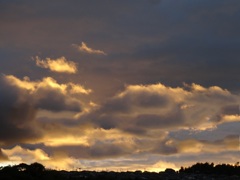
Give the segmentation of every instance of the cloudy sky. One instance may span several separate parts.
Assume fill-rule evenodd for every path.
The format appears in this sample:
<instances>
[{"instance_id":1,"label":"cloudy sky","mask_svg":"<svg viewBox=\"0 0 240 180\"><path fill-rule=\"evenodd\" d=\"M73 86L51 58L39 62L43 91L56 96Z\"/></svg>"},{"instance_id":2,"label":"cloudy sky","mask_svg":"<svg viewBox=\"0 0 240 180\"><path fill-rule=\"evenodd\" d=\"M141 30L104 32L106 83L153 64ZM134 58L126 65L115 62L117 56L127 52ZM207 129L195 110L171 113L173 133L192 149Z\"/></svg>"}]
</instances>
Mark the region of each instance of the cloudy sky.
<instances>
[{"instance_id":1,"label":"cloudy sky","mask_svg":"<svg viewBox=\"0 0 240 180\"><path fill-rule=\"evenodd\" d=\"M240 123L240 23L240 0L234 0L123 0L119 1L115 0L56 0L48 1L14 0L8 1L0 0L0 152L0 165L38 162L49 168L63 169L112 170L137 170L160 171L167 167L177 169L197 162L236 163L240 157L239 145Z\"/></svg>"}]
</instances>

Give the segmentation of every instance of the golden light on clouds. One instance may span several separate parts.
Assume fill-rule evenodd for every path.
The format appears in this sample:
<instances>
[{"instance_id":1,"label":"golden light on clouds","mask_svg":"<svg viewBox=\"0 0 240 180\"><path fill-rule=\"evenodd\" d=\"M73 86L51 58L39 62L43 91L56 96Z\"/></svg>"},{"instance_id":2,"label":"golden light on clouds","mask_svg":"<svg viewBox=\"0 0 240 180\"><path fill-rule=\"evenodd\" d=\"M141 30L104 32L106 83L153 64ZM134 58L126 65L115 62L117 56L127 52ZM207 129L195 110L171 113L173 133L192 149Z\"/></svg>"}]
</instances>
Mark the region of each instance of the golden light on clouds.
<instances>
[{"instance_id":1,"label":"golden light on clouds","mask_svg":"<svg viewBox=\"0 0 240 180\"><path fill-rule=\"evenodd\" d=\"M80 137L72 136L66 136L62 137L54 138L49 137L48 139L48 136L44 142L45 145L48 146L78 146L76 145L88 146L90 145L88 141L88 138L87 137L83 137L79 136Z\"/></svg>"},{"instance_id":2,"label":"golden light on clouds","mask_svg":"<svg viewBox=\"0 0 240 180\"><path fill-rule=\"evenodd\" d=\"M155 163L147 164L138 164L132 159L127 159L121 158L123 159L114 158L116 159L108 159L105 161L110 163L108 164L111 164L111 167L107 166L107 164L103 163L98 163L100 164L94 167L89 167L85 169L97 171L109 170L118 172L119 171L131 171L133 172L137 170L143 171L156 172L164 171L166 168L167 167L177 170L181 167L177 167L174 163L162 161L159 161ZM124 161L124 160L130 163L128 164L121 164L122 161ZM132 160L132 165L131 163ZM147 161L146 159L145 161Z\"/></svg>"},{"instance_id":3,"label":"golden light on clouds","mask_svg":"<svg viewBox=\"0 0 240 180\"><path fill-rule=\"evenodd\" d=\"M71 157L70 157L65 153L61 151L54 152L52 156L48 155L47 153L40 149L31 150L24 148L20 146L16 146L11 149L2 149L3 153L9 157L9 161L13 164L17 164L19 163L26 162L31 163L38 162L42 164L47 168L58 169L68 170L72 170L77 166L82 167L82 166L79 161ZM0 163L3 164L10 164L5 161Z\"/></svg>"},{"instance_id":4,"label":"golden light on clouds","mask_svg":"<svg viewBox=\"0 0 240 180\"><path fill-rule=\"evenodd\" d=\"M72 83L68 83L69 88L70 86L70 91L68 91L72 94L89 94L93 91L90 89L86 89L82 86L77 84Z\"/></svg>"},{"instance_id":5,"label":"golden light on clouds","mask_svg":"<svg viewBox=\"0 0 240 180\"><path fill-rule=\"evenodd\" d=\"M180 168L178 167L173 163L161 161L158 161L158 162L152 165L148 166L143 169L146 169L147 171L156 172L165 171L166 167L176 170L177 170Z\"/></svg>"},{"instance_id":6,"label":"golden light on clouds","mask_svg":"<svg viewBox=\"0 0 240 180\"><path fill-rule=\"evenodd\" d=\"M29 90L32 93L42 88L51 88L59 90L61 93L66 94L89 94L93 91L90 89L85 89L82 85L78 84L73 84L75 83L70 82L66 84L61 84L51 77L45 77L40 81L31 81L29 77L24 77L23 80L20 79L12 75L6 75L5 78L9 83L23 89Z\"/></svg>"},{"instance_id":7,"label":"golden light on clouds","mask_svg":"<svg viewBox=\"0 0 240 180\"><path fill-rule=\"evenodd\" d=\"M43 142L47 146L75 146L79 145L87 147L90 147L94 145L97 141L101 142L109 142L114 143L119 145L123 145L131 147L134 146L134 136L131 135L123 132L116 129L111 129L107 130L100 128L95 128L90 126L86 126L84 127L88 129L84 129L81 127L77 127L69 129L65 128L64 128L58 133L51 132L54 134L50 133L38 142ZM67 134L63 135L61 131L65 131ZM81 132L78 131L81 130Z\"/></svg>"},{"instance_id":8,"label":"golden light on clouds","mask_svg":"<svg viewBox=\"0 0 240 180\"><path fill-rule=\"evenodd\" d=\"M87 45L85 42L82 42L81 45L73 44L73 47L77 48L79 51L84 52L90 54L96 54L103 55L107 55L104 51L100 50L96 50L89 47Z\"/></svg>"},{"instance_id":9,"label":"golden light on clouds","mask_svg":"<svg viewBox=\"0 0 240 180\"><path fill-rule=\"evenodd\" d=\"M43 150L39 149L31 150L22 148L21 146L15 146L14 148L10 149L2 149L2 152L8 156L11 161L19 162L26 161L32 161L30 162L39 161L43 161L48 160L50 159L46 153Z\"/></svg>"},{"instance_id":10,"label":"golden light on clouds","mask_svg":"<svg viewBox=\"0 0 240 180\"><path fill-rule=\"evenodd\" d=\"M75 62L71 61L69 61L63 56L56 59L54 59L46 58L45 60L41 60L38 56L35 57L36 65L43 68L50 69L52 71L62 73L71 73L73 74L77 72L77 64Z\"/></svg>"},{"instance_id":11,"label":"golden light on clouds","mask_svg":"<svg viewBox=\"0 0 240 180\"><path fill-rule=\"evenodd\" d=\"M137 169L155 171L164 170L165 167L173 168L202 161L234 162L239 155L240 105L240 85L239 81L240 53L238 46L240 41L237 37L239 26L239 13L240 1L194 1L194 11L189 11L193 1L184 1L182 5L160 0L138 1L94 1L75 1L73 5L67 1L4 1L0 6L0 70L1 74L0 79L0 161L14 163L38 161L48 167L69 169L79 166L86 169L133 170Z\"/></svg>"},{"instance_id":12,"label":"golden light on clouds","mask_svg":"<svg viewBox=\"0 0 240 180\"><path fill-rule=\"evenodd\" d=\"M203 150L204 146L201 142L191 139L183 141L181 141L178 145L179 151L183 153L199 153Z\"/></svg>"}]
</instances>

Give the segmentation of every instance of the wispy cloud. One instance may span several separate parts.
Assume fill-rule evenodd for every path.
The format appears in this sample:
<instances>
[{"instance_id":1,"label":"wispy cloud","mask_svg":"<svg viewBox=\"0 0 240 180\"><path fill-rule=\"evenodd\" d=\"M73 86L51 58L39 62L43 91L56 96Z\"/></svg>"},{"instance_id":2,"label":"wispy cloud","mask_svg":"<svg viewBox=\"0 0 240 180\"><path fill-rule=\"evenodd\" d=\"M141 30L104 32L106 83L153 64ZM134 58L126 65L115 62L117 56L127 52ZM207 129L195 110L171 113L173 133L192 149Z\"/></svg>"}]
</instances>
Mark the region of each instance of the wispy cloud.
<instances>
[{"instance_id":1,"label":"wispy cloud","mask_svg":"<svg viewBox=\"0 0 240 180\"><path fill-rule=\"evenodd\" d=\"M36 65L43 68L50 69L52 71L62 73L76 73L77 71L77 66L75 62L71 61L69 61L63 56L59 58L55 59L46 58L45 60L40 59L38 56L35 57Z\"/></svg>"},{"instance_id":2,"label":"wispy cloud","mask_svg":"<svg viewBox=\"0 0 240 180\"><path fill-rule=\"evenodd\" d=\"M79 51L84 52L90 54L96 54L103 55L107 55L104 51L100 50L96 50L89 47L87 45L85 42L82 42L81 45L73 44L73 47L77 48Z\"/></svg>"}]
</instances>

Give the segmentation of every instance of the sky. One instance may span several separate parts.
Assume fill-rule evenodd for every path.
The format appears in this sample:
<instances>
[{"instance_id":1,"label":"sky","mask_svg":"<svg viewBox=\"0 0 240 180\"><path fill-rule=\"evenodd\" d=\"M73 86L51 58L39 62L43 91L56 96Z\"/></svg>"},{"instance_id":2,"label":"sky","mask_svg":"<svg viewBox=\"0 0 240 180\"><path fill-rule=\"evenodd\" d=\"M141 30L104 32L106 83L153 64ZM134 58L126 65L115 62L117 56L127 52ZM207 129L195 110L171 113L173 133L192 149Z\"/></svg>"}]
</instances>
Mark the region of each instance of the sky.
<instances>
[{"instance_id":1,"label":"sky","mask_svg":"<svg viewBox=\"0 0 240 180\"><path fill-rule=\"evenodd\" d=\"M136 170L159 171L169 168L178 169L182 166L189 166L197 162L207 162L235 164L240 158L240 73L240 33L240 0L234 0L120 0L54 0L48 1L14 0L8 1L0 0L0 146L0 165L40 162L47 168L73 170L77 169L88 170L97 170L132 171Z\"/></svg>"}]
</instances>

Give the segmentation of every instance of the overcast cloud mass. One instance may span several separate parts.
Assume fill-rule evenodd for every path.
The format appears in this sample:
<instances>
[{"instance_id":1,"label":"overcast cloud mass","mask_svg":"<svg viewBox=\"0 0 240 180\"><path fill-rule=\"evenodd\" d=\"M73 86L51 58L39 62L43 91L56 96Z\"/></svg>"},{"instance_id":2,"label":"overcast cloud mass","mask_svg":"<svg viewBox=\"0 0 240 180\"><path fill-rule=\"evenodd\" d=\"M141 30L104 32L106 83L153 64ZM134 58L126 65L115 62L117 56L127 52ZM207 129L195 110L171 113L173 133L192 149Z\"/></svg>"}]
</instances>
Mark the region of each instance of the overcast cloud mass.
<instances>
[{"instance_id":1,"label":"overcast cloud mass","mask_svg":"<svg viewBox=\"0 0 240 180\"><path fill-rule=\"evenodd\" d=\"M198 162L231 163L235 164L239 158L240 112L240 33L240 0L180 0L138 0L126 1L93 0L87 1L59 0L46 1L17 0L7 1L0 0L0 145L0 165L39 162L49 168L68 169L80 168L90 170L139 170L160 171L168 167L176 169Z\"/></svg>"}]
</instances>

